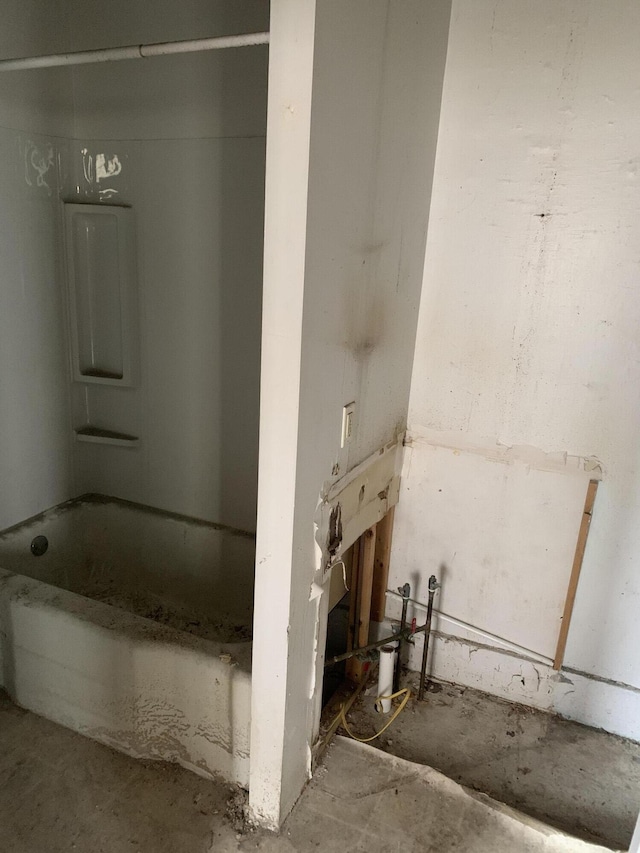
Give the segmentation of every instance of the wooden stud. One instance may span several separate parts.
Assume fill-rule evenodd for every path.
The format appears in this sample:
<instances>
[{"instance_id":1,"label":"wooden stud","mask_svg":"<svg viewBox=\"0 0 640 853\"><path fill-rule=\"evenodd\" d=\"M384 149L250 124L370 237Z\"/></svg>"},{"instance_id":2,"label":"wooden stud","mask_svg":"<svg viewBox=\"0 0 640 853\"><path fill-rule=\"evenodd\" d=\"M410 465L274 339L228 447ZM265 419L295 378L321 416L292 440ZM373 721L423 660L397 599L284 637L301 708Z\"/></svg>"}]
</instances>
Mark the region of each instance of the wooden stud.
<instances>
[{"instance_id":1,"label":"wooden stud","mask_svg":"<svg viewBox=\"0 0 640 853\"><path fill-rule=\"evenodd\" d=\"M368 644L369 629L373 580L376 536L376 524L363 534L359 541L358 569L357 582L355 588L352 581L352 589L356 591L355 600L355 616L353 642L350 648L358 648ZM358 682L369 666L354 658L350 658L347 662L346 673L347 677Z\"/></svg>"},{"instance_id":2,"label":"wooden stud","mask_svg":"<svg viewBox=\"0 0 640 853\"><path fill-rule=\"evenodd\" d=\"M580 526L576 549L565 602L565 604L553 666L554 670L560 670L563 663L570 624L580 573L584 557L597 489L599 481L591 481L588 486L583 514Z\"/></svg>"},{"instance_id":3,"label":"wooden stud","mask_svg":"<svg viewBox=\"0 0 640 853\"><path fill-rule=\"evenodd\" d=\"M351 548L352 556L352 567L350 589L347 646L347 651L352 650L356 646L358 603L359 579L360 573L359 569L361 561L360 558L360 550L361 542L359 538ZM351 665L351 658L346 661L346 676L352 680L356 680Z\"/></svg>"},{"instance_id":4,"label":"wooden stud","mask_svg":"<svg viewBox=\"0 0 640 853\"><path fill-rule=\"evenodd\" d=\"M373 584L377 524L364 533L363 538L360 589L359 614L359 624L357 637L358 647L367 645L369 641L369 630Z\"/></svg>"},{"instance_id":5,"label":"wooden stud","mask_svg":"<svg viewBox=\"0 0 640 853\"><path fill-rule=\"evenodd\" d=\"M373 587L371 609L371 621L380 622L384 619L386 607L386 592L388 585L389 568L395 508L391 508L382 520L376 526L375 560L374 564Z\"/></svg>"}]
</instances>

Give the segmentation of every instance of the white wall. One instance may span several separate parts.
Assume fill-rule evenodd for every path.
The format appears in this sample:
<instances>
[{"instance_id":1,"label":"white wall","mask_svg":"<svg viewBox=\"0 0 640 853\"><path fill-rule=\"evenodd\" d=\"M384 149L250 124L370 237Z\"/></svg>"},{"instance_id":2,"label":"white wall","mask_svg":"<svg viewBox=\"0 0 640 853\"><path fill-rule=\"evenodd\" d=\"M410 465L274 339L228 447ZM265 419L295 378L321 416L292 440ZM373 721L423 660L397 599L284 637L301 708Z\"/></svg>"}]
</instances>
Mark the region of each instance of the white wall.
<instances>
[{"instance_id":1,"label":"white wall","mask_svg":"<svg viewBox=\"0 0 640 853\"><path fill-rule=\"evenodd\" d=\"M447 36L449 3L356 2L281 0L273 2L268 135L260 475L254 637L251 803L255 816L275 827L295 802L310 769L310 748L317 731L328 593L318 583L313 521L323 483L336 480L396 436L406 423L410 375ZM340 451L342 406L356 400L355 436L350 446Z\"/></svg>"},{"instance_id":2,"label":"white wall","mask_svg":"<svg viewBox=\"0 0 640 853\"><path fill-rule=\"evenodd\" d=\"M63 306L60 272L60 227L58 193L64 178L63 162L72 121L70 74L63 68L51 74L44 72L10 73L0 76L0 530L71 496L70 442ZM51 45L62 51L68 46L59 3L16 2L4 4L0 37L0 57L7 58L41 52Z\"/></svg>"},{"instance_id":3,"label":"white wall","mask_svg":"<svg viewBox=\"0 0 640 853\"><path fill-rule=\"evenodd\" d=\"M101 492L252 531L256 512L265 125L268 48L250 48L74 68L75 138L71 154L75 188L71 197L86 201L131 204L136 221L140 307L139 382L134 389L73 385L75 426L89 419L96 425L141 437L138 449L79 443L75 449L76 492ZM70 3L69 12L75 49L268 30L268 3L259 2L204 4L196 1L187 4L157 3L154 15L148 15L148 3ZM110 181L86 182L83 167L83 161L102 153L118 157L123 171ZM105 187L115 192L110 198L99 196Z\"/></svg>"},{"instance_id":4,"label":"white wall","mask_svg":"<svg viewBox=\"0 0 640 853\"><path fill-rule=\"evenodd\" d=\"M60 137L70 136L73 119L73 104L71 88L71 70L63 68L50 70L3 73L0 77L0 114L3 127ZM0 58L5 59L36 55L51 52L63 52L71 49L71 38L66 25L65 0L4 0L2 7L2 27L0 31Z\"/></svg>"},{"instance_id":5,"label":"white wall","mask_svg":"<svg viewBox=\"0 0 640 853\"><path fill-rule=\"evenodd\" d=\"M512 586L508 609L510 640L538 621L538 635L528 643L554 645L541 581L552 565L566 579L569 568L568 544L575 541L581 494L567 503L565 474L537 471L546 452L598 458L604 467L570 633L565 665L599 679L586 700L580 691L549 706L606 727L602 678L640 688L637 560L640 552L637 436L640 423L638 350L640 211L637 144L640 8L630 0L607 2L454 0L409 417L412 437L395 534L392 582L403 582L412 572L423 579L445 563L442 608L485 629L500 621L500 601L483 599L486 586ZM509 697L542 706L556 687L535 676L512 683ZM471 654L456 679L501 691L479 657ZM627 716L613 726L622 733L634 731L639 693L630 690ZM435 666L446 672L451 661L443 644ZM497 444L513 447L510 465L499 459ZM531 476L521 477L518 466L530 464ZM513 658L506 671L517 674L520 663ZM439 447L436 474L428 461ZM492 508L486 526L478 525L488 507ZM517 517L525 503L529 514Z\"/></svg>"}]
</instances>

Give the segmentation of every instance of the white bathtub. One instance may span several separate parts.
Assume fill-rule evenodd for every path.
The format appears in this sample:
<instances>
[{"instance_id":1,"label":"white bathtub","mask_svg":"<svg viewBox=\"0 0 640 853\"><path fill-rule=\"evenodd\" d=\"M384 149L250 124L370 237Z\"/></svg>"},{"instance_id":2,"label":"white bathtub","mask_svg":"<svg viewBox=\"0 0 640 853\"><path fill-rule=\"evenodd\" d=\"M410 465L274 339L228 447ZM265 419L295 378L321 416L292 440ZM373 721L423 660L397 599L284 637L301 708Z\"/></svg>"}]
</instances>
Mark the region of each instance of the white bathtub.
<instances>
[{"instance_id":1,"label":"white bathtub","mask_svg":"<svg viewBox=\"0 0 640 853\"><path fill-rule=\"evenodd\" d=\"M62 505L0 534L0 682L18 704L77 731L137 757L174 761L205 776L219 776L247 787L249 770L251 624L255 543L250 535L100 496L87 496ZM39 535L49 540L46 553L34 557L30 543Z\"/></svg>"}]
</instances>

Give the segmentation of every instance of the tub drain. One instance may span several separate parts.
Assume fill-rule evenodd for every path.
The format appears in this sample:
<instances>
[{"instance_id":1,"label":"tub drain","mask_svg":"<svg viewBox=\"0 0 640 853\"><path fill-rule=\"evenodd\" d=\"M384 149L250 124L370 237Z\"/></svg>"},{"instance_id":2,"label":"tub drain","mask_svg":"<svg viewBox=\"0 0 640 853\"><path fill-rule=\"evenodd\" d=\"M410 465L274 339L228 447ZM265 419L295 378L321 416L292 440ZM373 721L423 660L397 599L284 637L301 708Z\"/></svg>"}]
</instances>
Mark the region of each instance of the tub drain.
<instances>
[{"instance_id":1,"label":"tub drain","mask_svg":"<svg viewBox=\"0 0 640 853\"><path fill-rule=\"evenodd\" d=\"M34 556L41 556L47 551L48 547L48 540L44 535L39 535L34 538L31 543L31 551Z\"/></svg>"}]
</instances>

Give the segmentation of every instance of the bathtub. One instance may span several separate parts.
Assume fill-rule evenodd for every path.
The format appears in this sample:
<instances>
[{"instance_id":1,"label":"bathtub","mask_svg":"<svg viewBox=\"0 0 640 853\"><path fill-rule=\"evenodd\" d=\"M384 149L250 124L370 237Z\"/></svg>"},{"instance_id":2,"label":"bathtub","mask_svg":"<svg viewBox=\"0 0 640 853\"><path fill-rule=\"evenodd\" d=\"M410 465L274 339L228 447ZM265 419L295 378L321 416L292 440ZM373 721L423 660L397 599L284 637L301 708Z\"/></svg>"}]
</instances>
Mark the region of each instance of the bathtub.
<instances>
[{"instance_id":1,"label":"bathtub","mask_svg":"<svg viewBox=\"0 0 640 853\"><path fill-rule=\"evenodd\" d=\"M0 533L0 681L16 703L54 721L136 757L174 761L206 777L220 777L247 787L249 772L251 627L255 545L251 535L94 494L70 501Z\"/></svg>"}]
</instances>

